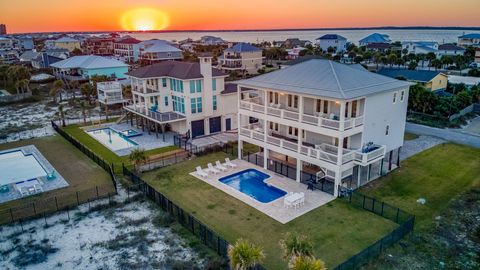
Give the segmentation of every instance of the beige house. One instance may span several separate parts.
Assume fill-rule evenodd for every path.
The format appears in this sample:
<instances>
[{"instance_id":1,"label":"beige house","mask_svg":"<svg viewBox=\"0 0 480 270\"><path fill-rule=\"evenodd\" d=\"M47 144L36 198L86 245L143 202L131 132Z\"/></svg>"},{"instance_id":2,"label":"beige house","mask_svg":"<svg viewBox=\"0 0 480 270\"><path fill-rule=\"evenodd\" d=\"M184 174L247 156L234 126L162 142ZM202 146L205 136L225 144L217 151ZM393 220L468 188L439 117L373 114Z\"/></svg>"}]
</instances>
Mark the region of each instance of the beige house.
<instances>
[{"instance_id":1,"label":"beige house","mask_svg":"<svg viewBox=\"0 0 480 270\"><path fill-rule=\"evenodd\" d=\"M236 71L240 73L257 74L259 69L263 68L263 62L262 51L261 49L247 43L239 43L229 48L225 49L223 55L220 56L218 60L219 64L218 68L228 72Z\"/></svg>"},{"instance_id":2,"label":"beige house","mask_svg":"<svg viewBox=\"0 0 480 270\"><path fill-rule=\"evenodd\" d=\"M422 84L422 86L431 91L443 91L447 89L448 80L448 76L442 73L437 71L421 70L414 70L391 68L382 68L376 73L396 79L400 79Z\"/></svg>"},{"instance_id":3,"label":"beige house","mask_svg":"<svg viewBox=\"0 0 480 270\"><path fill-rule=\"evenodd\" d=\"M81 49L81 45L80 41L69 37L63 37L53 41L53 47L59 48L66 49L70 52L71 52L76 49Z\"/></svg>"}]
</instances>

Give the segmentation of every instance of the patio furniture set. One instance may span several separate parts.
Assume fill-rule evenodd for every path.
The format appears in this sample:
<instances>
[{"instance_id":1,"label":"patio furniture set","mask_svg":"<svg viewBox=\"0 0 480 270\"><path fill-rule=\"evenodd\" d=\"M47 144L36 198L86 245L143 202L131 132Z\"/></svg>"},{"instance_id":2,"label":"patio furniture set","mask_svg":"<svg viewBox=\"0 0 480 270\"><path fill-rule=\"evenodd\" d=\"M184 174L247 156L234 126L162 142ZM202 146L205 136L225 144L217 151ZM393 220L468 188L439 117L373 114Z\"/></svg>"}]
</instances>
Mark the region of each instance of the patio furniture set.
<instances>
[{"instance_id":1,"label":"patio furniture set","mask_svg":"<svg viewBox=\"0 0 480 270\"><path fill-rule=\"evenodd\" d=\"M229 158L225 158L225 163L222 164L219 160L216 161L214 167L211 162L207 164L207 169L202 169L201 166L197 166L196 169L196 174L201 177L206 178L207 178L209 174L219 174L220 172L224 172L228 170L229 168L233 168L232 169L237 167L237 165L232 162L231 162Z\"/></svg>"},{"instance_id":2,"label":"patio furniture set","mask_svg":"<svg viewBox=\"0 0 480 270\"><path fill-rule=\"evenodd\" d=\"M297 193L291 192L284 198L284 206L285 208L289 208L291 207L297 209L304 205L305 203L305 194L306 193L302 192Z\"/></svg>"}]
</instances>

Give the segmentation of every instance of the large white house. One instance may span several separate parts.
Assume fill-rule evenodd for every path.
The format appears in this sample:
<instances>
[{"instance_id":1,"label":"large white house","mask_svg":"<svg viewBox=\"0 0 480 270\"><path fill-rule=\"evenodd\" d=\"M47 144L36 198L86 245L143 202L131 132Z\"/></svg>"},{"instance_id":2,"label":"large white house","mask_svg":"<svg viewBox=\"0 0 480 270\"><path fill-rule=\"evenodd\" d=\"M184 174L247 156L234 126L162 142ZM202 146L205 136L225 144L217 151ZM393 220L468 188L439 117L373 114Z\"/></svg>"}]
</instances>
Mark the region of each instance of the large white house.
<instances>
[{"instance_id":1,"label":"large white house","mask_svg":"<svg viewBox=\"0 0 480 270\"><path fill-rule=\"evenodd\" d=\"M243 141L260 146L262 150L264 169L270 169L270 165L277 162L295 168L297 181L304 183L303 172L309 172L334 187L331 193L337 197L339 186L356 188L393 169L399 165L399 152L403 144L409 89L411 83L394 79L328 60L313 59L290 67L252 78L239 81L237 90L239 109L238 119L239 131L239 158L242 158Z\"/></svg>"},{"instance_id":2,"label":"large white house","mask_svg":"<svg viewBox=\"0 0 480 270\"><path fill-rule=\"evenodd\" d=\"M212 56L200 55L200 63L167 61L139 68L128 73L131 80L133 104L124 107L128 112L132 122L134 117L140 117L141 126L159 131L166 128L194 138L200 136L229 130L237 128L237 97L236 90L226 89L224 81L226 75L218 69L212 68Z\"/></svg>"},{"instance_id":3,"label":"large white house","mask_svg":"<svg viewBox=\"0 0 480 270\"><path fill-rule=\"evenodd\" d=\"M347 47L347 40L345 37L335 34L326 34L316 39L315 42L322 50L326 52L330 49L328 48L333 48L335 53L340 53L338 52L346 51Z\"/></svg>"},{"instance_id":4,"label":"large white house","mask_svg":"<svg viewBox=\"0 0 480 270\"><path fill-rule=\"evenodd\" d=\"M228 72L233 71L246 72L250 74L258 74L258 69L262 68L263 64L262 49L256 47L250 44L241 42L236 44L233 46L224 50L224 52L218 59L219 65L218 67L223 70Z\"/></svg>"}]
</instances>

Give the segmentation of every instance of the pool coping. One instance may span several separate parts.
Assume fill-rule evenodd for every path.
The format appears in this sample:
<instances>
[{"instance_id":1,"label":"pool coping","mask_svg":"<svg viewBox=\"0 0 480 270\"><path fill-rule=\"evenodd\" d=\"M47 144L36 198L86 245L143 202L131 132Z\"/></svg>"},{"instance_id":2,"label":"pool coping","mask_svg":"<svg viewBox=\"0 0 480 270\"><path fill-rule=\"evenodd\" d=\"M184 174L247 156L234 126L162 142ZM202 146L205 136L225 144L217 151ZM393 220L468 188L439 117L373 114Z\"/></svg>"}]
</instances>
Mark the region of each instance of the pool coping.
<instances>
[{"instance_id":1,"label":"pool coping","mask_svg":"<svg viewBox=\"0 0 480 270\"><path fill-rule=\"evenodd\" d=\"M93 128L89 129L87 126L83 131L98 142L114 153L119 156L125 156L129 154L121 155L118 153L122 151L132 150L141 146L136 142L130 139L129 137L125 136L119 131L115 129L110 126L104 126L102 127ZM127 140L136 145L129 147L123 148L115 150L103 142L94 137L91 133L88 133L91 131L102 130L104 129L109 129L115 132L120 135L123 139Z\"/></svg>"}]
</instances>

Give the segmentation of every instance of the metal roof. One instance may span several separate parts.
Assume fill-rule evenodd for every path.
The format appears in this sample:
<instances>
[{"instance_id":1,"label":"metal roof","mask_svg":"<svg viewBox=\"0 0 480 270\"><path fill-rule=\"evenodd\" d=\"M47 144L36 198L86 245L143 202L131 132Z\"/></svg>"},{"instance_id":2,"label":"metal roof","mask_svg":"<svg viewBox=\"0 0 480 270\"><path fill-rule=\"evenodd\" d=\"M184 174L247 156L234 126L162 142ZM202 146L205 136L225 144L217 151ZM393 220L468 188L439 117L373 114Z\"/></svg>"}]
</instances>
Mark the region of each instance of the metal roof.
<instances>
[{"instance_id":1,"label":"metal roof","mask_svg":"<svg viewBox=\"0 0 480 270\"><path fill-rule=\"evenodd\" d=\"M478 33L469 33L471 34L467 34L460 36L459 37L459 38L463 38L476 39L480 39L480 34Z\"/></svg>"},{"instance_id":2,"label":"metal roof","mask_svg":"<svg viewBox=\"0 0 480 270\"><path fill-rule=\"evenodd\" d=\"M360 40L359 43L388 43L391 41L388 35L384 34L374 33Z\"/></svg>"},{"instance_id":3,"label":"metal roof","mask_svg":"<svg viewBox=\"0 0 480 270\"><path fill-rule=\"evenodd\" d=\"M241 86L245 87L262 88L325 97L339 99L351 99L386 91L409 87L413 83L394 79L363 70L357 67L353 67L328 60L313 59L308 61L279 70L255 77L237 82Z\"/></svg>"},{"instance_id":4,"label":"metal roof","mask_svg":"<svg viewBox=\"0 0 480 270\"><path fill-rule=\"evenodd\" d=\"M191 62L167 61L162 62L147 66L136 69L127 73L127 75L132 77L139 78L150 78L169 77L181 79L192 79L203 78L203 76L200 72L200 64ZM212 68L212 76L216 77L221 76L225 76L227 75L215 68Z\"/></svg>"},{"instance_id":5,"label":"metal roof","mask_svg":"<svg viewBox=\"0 0 480 270\"><path fill-rule=\"evenodd\" d=\"M56 43L59 42L57 43L66 42L79 42L79 41L73 38L69 37L62 37L54 41Z\"/></svg>"},{"instance_id":6,"label":"metal roof","mask_svg":"<svg viewBox=\"0 0 480 270\"><path fill-rule=\"evenodd\" d=\"M70 58L57 62L51 65L52 67L66 69L72 68L95 69L101 68L124 67L128 67L128 65L118 60L113 59L100 56L92 55L82 55L80 56L74 56Z\"/></svg>"},{"instance_id":7,"label":"metal roof","mask_svg":"<svg viewBox=\"0 0 480 270\"><path fill-rule=\"evenodd\" d=\"M390 68L383 68L378 71L378 75L379 74L393 78L403 77L408 80L413 81L421 82L425 83L430 81L435 77L441 73L441 72L436 71L422 70L410 70L406 69Z\"/></svg>"},{"instance_id":8,"label":"metal roof","mask_svg":"<svg viewBox=\"0 0 480 270\"><path fill-rule=\"evenodd\" d=\"M340 35L336 34L328 34L324 35L318 38L320 40L347 40L346 38Z\"/></svg>"},{"instance_id":9,"label":"metal roof","mask_svg":"<svg viewBox=\"0 0 480 270\"><path fill-rule=\"evenodd\" d=\"M247 43L241 42L236 44L230 48L225 49L225 51L230 52L240 53L241 52L248 52L261 51L261 49Z\"/></svg>"},{"instance_id":10,"label":"metal roof","mask_svg":"<svg viewBox=\"0 0 480 270\"><path fill-rule=\"evenodd\" d=\"M143 49L142 52L149 52L153 53L160 52L182 52L181 50L173 46L168 42L164 40L151 39L153 40L142 41L136 45Z\"/></svg>"}]
</instances>

